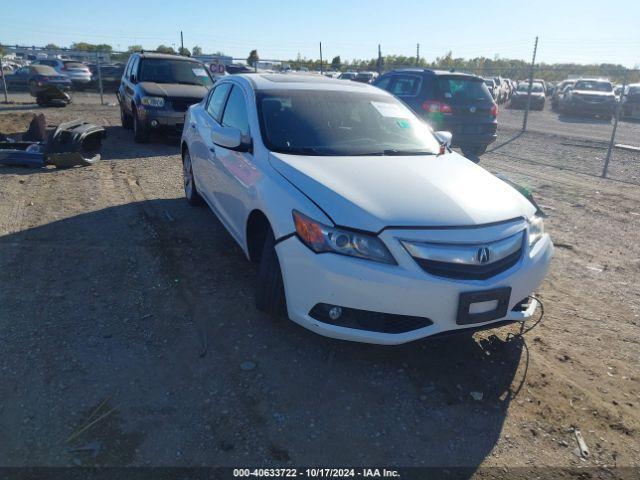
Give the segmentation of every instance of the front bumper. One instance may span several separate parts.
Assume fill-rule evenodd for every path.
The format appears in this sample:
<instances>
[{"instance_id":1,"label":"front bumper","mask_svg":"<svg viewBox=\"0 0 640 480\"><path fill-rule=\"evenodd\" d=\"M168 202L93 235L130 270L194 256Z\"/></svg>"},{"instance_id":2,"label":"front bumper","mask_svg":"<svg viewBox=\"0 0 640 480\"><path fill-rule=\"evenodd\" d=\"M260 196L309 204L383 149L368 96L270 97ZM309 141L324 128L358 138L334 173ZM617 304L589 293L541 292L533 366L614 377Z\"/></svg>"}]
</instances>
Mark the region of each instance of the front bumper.
<instances>
[{"instance_id":1,"label":"front bumper","mask_svg":"<svg viewBox=\"0 0 640 480\"><path fill-rule=\"evenodd\" d=\"M512 288L506 317L471 325L476 328L506 321L523 321L532 316L537 306L534 301L525 311L515 311L516 304L536 290L546 276L553 253L553 245L548 235L544 235L531 249L525 244L522 256L516 265L488 280L454 280L430 275L423 270L400 244L400 239L434 242L488 241L503 237L526 227L526 222L495 225L476 229L434 230L385 230L380 235L399 265L389 265L332 254L314 254L295 235L279 243L276 247L280 261L285 286L288 314L292 320L317 333L339 339L379 344L399 344L442 333L469 329L470 325L458 324L456 320L460 293L482 291L505 287ZM372 312L427 318L433 323L425 327L400 333L389 333L344 327L322 322L309 315L315 305L322 303Z\"/></svg>"},{"instance_id":2,"label":"front bumper","mask_svg":"<svg viewBox=\"0 0 640 480\"><path fill-rule=\"evenodd\" d=\"M181 132L183 128L186 112L178 112L164 108L149 108L139 105L137 109L140 120L144 122L147 127L153 129L165 129L176 130Z\"/></svg>"}]
</instances>

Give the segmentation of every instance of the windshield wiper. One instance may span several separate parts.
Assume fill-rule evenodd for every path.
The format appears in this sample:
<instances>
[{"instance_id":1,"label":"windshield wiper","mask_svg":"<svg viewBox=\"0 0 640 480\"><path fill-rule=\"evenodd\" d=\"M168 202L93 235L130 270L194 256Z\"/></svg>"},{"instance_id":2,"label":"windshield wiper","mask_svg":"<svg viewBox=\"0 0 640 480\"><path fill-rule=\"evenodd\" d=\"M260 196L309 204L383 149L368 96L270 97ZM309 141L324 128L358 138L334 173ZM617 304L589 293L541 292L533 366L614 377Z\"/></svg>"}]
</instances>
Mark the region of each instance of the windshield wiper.
<instances>
[{"instance_id":1,"label":"windshield wiper","mask_svg":"<svg viewBox=\"0 0 640 480\"><path fill-rule=\"evenodd\" d=\"M431 151L421 150L412 150L390 149L386 149L381 151L374 152L356 153L351 155L356 156L399 156L422 155L436 155L436 153Z\"/></svg>"}]
</instances>

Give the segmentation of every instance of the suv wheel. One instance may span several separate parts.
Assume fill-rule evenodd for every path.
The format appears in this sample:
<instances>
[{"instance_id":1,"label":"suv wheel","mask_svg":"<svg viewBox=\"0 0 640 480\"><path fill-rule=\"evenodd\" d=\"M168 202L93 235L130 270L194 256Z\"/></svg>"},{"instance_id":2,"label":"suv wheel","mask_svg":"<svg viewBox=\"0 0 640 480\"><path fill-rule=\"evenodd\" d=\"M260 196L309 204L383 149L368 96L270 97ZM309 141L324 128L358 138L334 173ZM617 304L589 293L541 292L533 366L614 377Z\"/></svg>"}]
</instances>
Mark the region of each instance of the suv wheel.
<instances>
[{"instance_id":1,"label":"suv wheel","mask_svg":"<svg viewBox=\"0 0 640 480\"><path fill-rule=\"evenodd\" d=\"M149 142L150 132L149 128L144 125L139 119L137 114L134 109L133 117L133 121L134 139L137 143L145 143Z\"/></svg>"},{"instance_id":2,"label":"suv wheel","mask_svg":"<svg viewBox=\"0 0 640 480\"><path fill-rule=\"evenodd\" d=\"M195 183L191 160L189 152L186 149L183 155L183 175L185 196L190 206L198 206L203 204L203 200L197 190Z\"/></svg>"},{"instance_id":3,"label":"suv wheel","mask_svg":"<svg viewBox=\"0 0 640 480\"><path fill-rule=\"evenodd\" d=\"M462 146L461 148L463 155L476 163L480 162L479 161L479 156L485 153L487 149L487 145L482 145L478 146L477 145L473 146Z\"/></svg>"},{"instance_id":4,"label":"suv wheel","mask_svg":"<svg viewBox=\"0 0 640 480\"><path fill-rule=\"evenodd\" d=\"M255 303L257 309L275 317L279 317L286 316L286 302L284 288L280 266L275 247L275 238L273 232L270 227L267 233L259 266L258 275L258 280L256 288Z\"/></svg>"},{"instance_id":5,"label":"suv wheel","mask_svg":"<svg viewBox=\"0 0 640 480\"><path fill-rule=\"evenodd\" d=\"M132 128L132 118L125 111L122 105L121 104L120 109L121 124L123 128L128 130Z\"/></svg>"}]
</instances>

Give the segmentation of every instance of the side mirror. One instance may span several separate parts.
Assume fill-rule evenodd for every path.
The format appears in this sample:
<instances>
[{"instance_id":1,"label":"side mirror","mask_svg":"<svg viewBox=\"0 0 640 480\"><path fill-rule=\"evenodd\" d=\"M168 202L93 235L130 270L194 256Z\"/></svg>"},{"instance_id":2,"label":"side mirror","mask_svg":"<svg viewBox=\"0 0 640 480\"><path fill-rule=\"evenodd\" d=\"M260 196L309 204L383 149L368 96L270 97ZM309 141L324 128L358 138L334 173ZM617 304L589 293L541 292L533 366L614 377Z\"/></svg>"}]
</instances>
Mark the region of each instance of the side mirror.
<instances>
[{"instance_id":1,"label":"side mirror","mask_svg":"<svg viewBox=\"0 0 640 480\"><path fill-rule=\"evenodd\" d=\"M251 137L242 134L241 130L231 127L215 127L212 133L212 141L217 145L232 150L243 152L251 151L252 145Z\"/></svg>"},{"instance_id":2,"label":"side mirror","mask_svg":"<svg viewBox=\"0 0 640 480\"><path fill-rule=\"evenodd\" d=\"M434 133L434 134L437 140L443 145L448 148L451 146L452 138L452 133L448 131L438 131Z\"/></svg>"}]
</instances>

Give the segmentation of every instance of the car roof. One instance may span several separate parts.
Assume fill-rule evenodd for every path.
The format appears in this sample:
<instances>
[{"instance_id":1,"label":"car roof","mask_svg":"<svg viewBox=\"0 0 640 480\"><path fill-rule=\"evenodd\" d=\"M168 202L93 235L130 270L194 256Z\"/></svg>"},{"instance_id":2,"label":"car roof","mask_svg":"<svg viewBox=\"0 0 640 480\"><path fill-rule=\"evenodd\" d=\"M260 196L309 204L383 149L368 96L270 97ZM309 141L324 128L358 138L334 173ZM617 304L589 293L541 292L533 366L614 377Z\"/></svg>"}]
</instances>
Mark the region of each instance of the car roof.
<instances>
[{"instance_id":1,"label":"car roof","mask_svg":"<svg viewBox=\"0 0 640 480\"><path fill-rule=\"evenodd\" d=\"M142 52L136 54L143 58L147 58L168 59L181 60L186 61L190 61L196 63L201 63L199 60L185 56L177 55L152 52Z\"/></svg>"},{"instance_id":2,"label":"car roof","mask_svg":"<svg viewBox=\"0 0 640 480\"><path fill-rule=\"evenodd\" d=\"M484 80L483 78L477 75L463 72L452 71L442 70L426 69L422 68L404 68L400 69L396 69L385 73L420 73L428 75L439 76L453 76L468 77L475 78L480 80Z\"/></svg>"},{"instance_id":3,"label":"car roof","mask_svg":"<svg viewBox=\"0 0 640 480\"><path fill-rule=\"evenodd\" d=\"M386 93L373 86L367 84L355 82L348 82L323 76L318 74L302 74L276 73L274 74L237 74L224 78L232 80L235 78L249 83L252 88L257 91L264 90L327 90L357 92L363 92L370 91L371 93L386 94Z\"/></svg>"}]
</instances>

